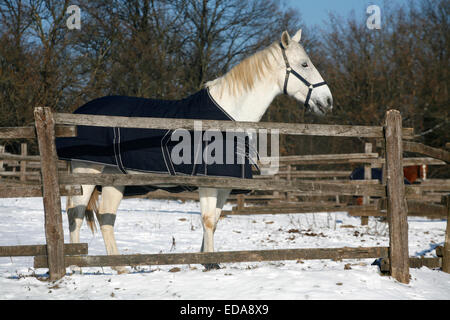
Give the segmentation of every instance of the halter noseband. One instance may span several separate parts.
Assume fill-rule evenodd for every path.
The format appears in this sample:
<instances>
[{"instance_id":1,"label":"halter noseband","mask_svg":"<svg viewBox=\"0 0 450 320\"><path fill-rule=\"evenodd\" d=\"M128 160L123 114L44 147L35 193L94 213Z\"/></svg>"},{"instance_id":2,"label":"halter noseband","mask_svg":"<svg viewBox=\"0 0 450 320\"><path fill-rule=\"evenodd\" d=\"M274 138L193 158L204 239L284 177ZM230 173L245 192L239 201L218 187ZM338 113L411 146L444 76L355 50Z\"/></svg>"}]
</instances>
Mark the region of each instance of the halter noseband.
<instances>
[{"instance_id":1,"label":"halter noseband","mask_svg":"<svg viewBox=\"0 0 450 320\"><path fill-rule=\"evenodd\" d=\"M287 96L287 89L288 81L290 73L291 73L295 76L301 81L308 87L308 91L306 99L304 104L305 108L309 108L309 102L313 89L328 84L324 81L319 83L313 84L312 84L299 74L293 69L291 67L285 52L285 49L282 43L280 41L280 45L282 53L286 66L286 73L283 91Z\"/></svg>"}]
</instances>

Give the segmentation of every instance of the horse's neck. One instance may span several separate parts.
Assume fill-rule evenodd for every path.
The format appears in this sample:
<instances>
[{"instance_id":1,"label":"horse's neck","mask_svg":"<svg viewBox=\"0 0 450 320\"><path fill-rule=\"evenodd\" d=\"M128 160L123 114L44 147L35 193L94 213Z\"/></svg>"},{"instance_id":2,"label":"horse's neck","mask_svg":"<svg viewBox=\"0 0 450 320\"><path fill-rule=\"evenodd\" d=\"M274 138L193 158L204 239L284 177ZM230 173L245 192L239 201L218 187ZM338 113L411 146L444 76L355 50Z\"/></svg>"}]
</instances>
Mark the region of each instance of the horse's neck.
<instances>
[{"instance_id":1,"label":"horse's neck","mask_svg":"<svg viewBox=\"0 0 450 320\"><path fill-rule=\"evenodd\" d=\"M273 80L265 79L257 82L252 89L242 92L237 95L233 95L226 90L222 90L218 84L209 86L209 90L212 97L235 121L242 121L259 122L272 101L281 91L278 85Z\"/></svg>"}]
</instances>

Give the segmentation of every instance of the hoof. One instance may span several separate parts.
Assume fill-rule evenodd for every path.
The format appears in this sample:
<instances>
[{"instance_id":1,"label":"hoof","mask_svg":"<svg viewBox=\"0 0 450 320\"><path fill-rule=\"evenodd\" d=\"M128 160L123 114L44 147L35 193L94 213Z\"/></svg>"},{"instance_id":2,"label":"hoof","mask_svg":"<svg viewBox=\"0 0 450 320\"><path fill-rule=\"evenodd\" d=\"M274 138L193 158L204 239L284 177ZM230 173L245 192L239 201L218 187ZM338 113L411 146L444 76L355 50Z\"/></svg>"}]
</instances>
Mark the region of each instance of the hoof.
<instances>
[{"instance_id":1,"label":"hoof","mask_svg":"<svg viewBox=\"0 0 450 320\"><path fill-rule=\"evenodd\" d=\"M204 264L203 266L205 267L205 271L216 270L217 270L221 269L220 265L216 263L211 263L213 264Z\"/></svg>"}]
</instances>

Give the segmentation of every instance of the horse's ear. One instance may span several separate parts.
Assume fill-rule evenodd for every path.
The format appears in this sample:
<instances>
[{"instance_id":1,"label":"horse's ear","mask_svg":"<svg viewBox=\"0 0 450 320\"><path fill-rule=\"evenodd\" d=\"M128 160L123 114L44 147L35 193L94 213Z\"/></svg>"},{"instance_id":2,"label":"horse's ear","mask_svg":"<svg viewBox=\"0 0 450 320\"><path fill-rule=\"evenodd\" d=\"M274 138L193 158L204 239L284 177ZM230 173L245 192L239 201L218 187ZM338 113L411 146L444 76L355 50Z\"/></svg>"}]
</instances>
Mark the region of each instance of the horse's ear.
<instances>
[{"instance_id":1,"label":"horse's ear","mask_svg":"<svg viewBox=\"0 0 450 320\"><path fill-rule=\"evenodd\" d=\"M281 42L284 47L287 48L289 44L291 41L291 39L287 31L284 31L281 36Z\"/></svg>"},{"instance_id":2,"label":"horse's ear","mask_svg":"<svg viewBox=\"0 0 450 320\"><path fill-rule=\"evenodd\" d=\"M302 29L299 29L297 32L292 38L293 41L300 42L302 33Z\"/></svg>"}]
</instances>

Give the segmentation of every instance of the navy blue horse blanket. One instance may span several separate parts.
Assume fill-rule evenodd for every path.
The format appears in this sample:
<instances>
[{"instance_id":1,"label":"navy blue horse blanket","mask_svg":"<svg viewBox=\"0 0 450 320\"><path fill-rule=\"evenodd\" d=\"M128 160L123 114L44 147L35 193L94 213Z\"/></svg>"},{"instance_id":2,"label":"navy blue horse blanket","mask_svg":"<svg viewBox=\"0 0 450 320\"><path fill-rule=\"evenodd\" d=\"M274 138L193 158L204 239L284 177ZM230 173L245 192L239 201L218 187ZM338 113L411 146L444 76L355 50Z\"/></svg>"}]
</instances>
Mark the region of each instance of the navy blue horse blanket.
<instances>
[{"instance_id":1,"label":"navy blue horse blanket","mask_svg":"<svg viewBox=\"0 0 450 320\"><path fill-rule=\"evenodd\" d=\"M236 161L239 154L238 143L233 149L235 160L232 164L228 164L225 160L221 163L206 164L205 161L194 161L199 152L203 153L209 142L202 139L200 151L198 146L194 146L194 132L190 130L192 148L189 163L176 164L172 159L171 152L174 147L180 141L172 141L172 130L82 126L77 126L77 137L63 138L56 138L56 145L58 157L64 160L79 160L112 166L125 173L129 170L153 173L162 173L174 175L201 175L227 177L235 177L248 179L252 178L252 164L248 154L248 142L245 148L245 161ZM182 100L160 100L123 96L107 96L90 101L76 110L74 114L84 114L135 117L174 118L185 119L212 120L234 120L212 99L207 88L202 90ZM157 189L163 189L171 192L192 191L196 187L183 187L127 186L125 190L126 195L144 194ZM233 190L233 193L248 192L241 190ZM226 149L224 144L223 153L226 158Z\"/></svg>"}]
</instances>

